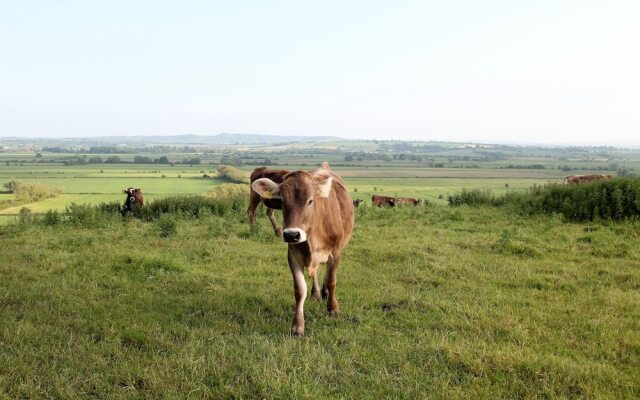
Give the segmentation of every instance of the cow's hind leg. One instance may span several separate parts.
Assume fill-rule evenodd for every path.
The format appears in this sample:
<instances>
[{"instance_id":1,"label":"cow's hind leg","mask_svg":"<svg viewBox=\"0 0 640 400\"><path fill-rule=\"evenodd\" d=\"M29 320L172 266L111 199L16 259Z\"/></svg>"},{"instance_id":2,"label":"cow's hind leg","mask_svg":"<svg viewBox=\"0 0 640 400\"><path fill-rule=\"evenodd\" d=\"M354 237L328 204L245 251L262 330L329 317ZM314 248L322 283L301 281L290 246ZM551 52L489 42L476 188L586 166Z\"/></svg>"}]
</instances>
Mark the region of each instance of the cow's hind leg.
<instances>
[{"instance_id":1,"label":"cow's hind leg","mask_svg":"<svg viewBox=\"0 0 640 400\"><path fill-rule=\"evenodd\" d=\"M247 212L249 220L250 227L251 227L255 224L256 220L256 215L255 217L256 210L261 201L260 197L256 192L251 189L249 201L249 206L247 210Z\"/></svg>"},{"instance_id":2,"label":"cow's hind leg","mask_svg":"<svg viewBox=\"0 0 640 400\"><path fill-rule=\"evenodd\" d=\"M291 336L303 336L305 328L304 313L304 304L307 292L307 288L302 265L295 259L289 251L288 258L289 264L293 279L295 300L296 304L295 314L291 328Z\"/></svg>"},{"instance_id":3,"label":"cow's hind leg","mask_svg":"<svg viewBox=\"0 0 640 400\"><path fill-rule=\"evenodd\" d=\"M273 227L276 236L280 236L282 232L281 231L275 219L274 214L275 210L270 208L267 208L267 216L269 219Z\"/></svg>"},{"instance_id":4,"label":"cow's hind leg","mask_svg":"<svg viewBox=\"0 0 640 400\"><path fill-rule=\"evenodd\" d=\"M325 277L323 286L322 293L323 298L327 296L327 309L330 315L334 316L338 316L339 312L338 304L335 291L336 289L336 274L340 259L340 254L336 254L330 258L327 264L327 269Z\"/></svg>"}]
</instances>

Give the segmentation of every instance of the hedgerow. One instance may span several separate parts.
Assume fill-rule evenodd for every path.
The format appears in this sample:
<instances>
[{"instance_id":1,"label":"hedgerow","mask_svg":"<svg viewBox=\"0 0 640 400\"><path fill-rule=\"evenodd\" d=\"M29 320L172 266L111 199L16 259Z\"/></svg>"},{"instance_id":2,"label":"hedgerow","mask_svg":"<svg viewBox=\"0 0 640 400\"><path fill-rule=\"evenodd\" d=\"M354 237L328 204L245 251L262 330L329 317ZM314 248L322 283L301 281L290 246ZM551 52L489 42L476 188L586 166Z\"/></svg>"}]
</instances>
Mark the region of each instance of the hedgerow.
<instances>
[{"instance_id":1,"label":"hedgerow","mask_svg":"<svg viewBox=\"0 0 640 400\"><path fill-rule=\"evenodd\" d=\"M489 191L471 190L465 190L448 197L449 206L478 206L509 207L523 214L558 213L563 215L565 219L573 221L590 221L599 219L608 220L619 220L640 217L640 178L617 178L607 181L600 181L579 185L550 184L540 186L536 184L525 192L512 192L498 196L494 195Z\"/></svg>"}]
</instances>

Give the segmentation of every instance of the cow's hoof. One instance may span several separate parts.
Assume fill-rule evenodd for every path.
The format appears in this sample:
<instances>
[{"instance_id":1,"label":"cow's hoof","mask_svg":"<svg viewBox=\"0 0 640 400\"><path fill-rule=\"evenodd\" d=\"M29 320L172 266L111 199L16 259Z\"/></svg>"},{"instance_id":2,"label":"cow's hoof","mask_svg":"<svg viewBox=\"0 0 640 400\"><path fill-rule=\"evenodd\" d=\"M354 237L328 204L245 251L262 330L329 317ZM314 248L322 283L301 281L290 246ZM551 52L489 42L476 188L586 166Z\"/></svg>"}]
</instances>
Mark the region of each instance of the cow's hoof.
<instances>
[{"instance_id":1,"label":"cow's hoof","mask_svg":"<svg viewBox=\"0 0 640 400\"><path fill-rule=\"evenodd\" d=\"M311 295L312 300L320 300L325 296L321 296L320 292L316 291L313 291Z\"/></svg>"},{"instance_id":2,"label":"cow's hoof","mask_svg":"<svg viewBox=\"0 0 640 400\"><path fill-rule=\"evenodd\" d=\"M303 337L304 335L304 326L293 325L291 328L291 329L290 333L292 337Z\"/></svg>"},{"instance_id":3,"label":"cow's hoof","mask_svg":"<svg viewBox=\"0 0 640 400\"><path fill-rule=\"evenodd\" d=\"M274 231L276 236L279 237L283 234L282 233L280 229L277 229Z\"/></svg>"},{"instance_id":4,"label":"cow's hoof","mask_svg":"<svg viewBox=\"0 0 640 400\"><path fill-rule=\"evenodd\" d=\"M329 316L334 317L338 317L339 315L339 311L336 307L336 309L329 309L328 312Z\"/></svg>"}]
</instances>

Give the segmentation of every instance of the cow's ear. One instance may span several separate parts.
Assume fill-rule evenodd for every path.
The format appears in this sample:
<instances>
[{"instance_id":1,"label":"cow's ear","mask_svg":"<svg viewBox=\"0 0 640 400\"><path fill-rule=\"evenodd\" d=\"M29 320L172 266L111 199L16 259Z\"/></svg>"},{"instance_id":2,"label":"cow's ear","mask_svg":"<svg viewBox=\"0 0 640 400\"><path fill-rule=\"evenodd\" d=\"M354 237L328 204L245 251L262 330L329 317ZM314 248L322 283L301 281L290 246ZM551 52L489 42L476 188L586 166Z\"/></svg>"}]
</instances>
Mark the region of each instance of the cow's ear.
<instances>
[{"instance_id":1,"label":"cow's ear","mask_svg":"<svg viewBox=\"0 0 640 400\"><path fill-rule=\"evenodd\" d=\"M276 198L281 198L280 189L278 184L267 178L260 178L252 183L252 187L255 192L263 198L267 199Z\"/></svg>"},{"instance_id":2,"label":"cow's ear","mask_svg":"<svg viewBox=\"0 0 640 400\"><path fill-rule=\"evenodd\" d=\"M331 190L333 177L332 176L328 176L317 184L319 197L324 198L328 198Z\"/></svg>"},{"instance_id":3,"label":"cow's ear","mask_svg":"<svg viewBox=\"0 0 640 400\"><path fill-rule=\"evenodd\" d=\"M128 192L125 188L122 192L122 193L127 194Z\"/></svg>"}]
</instances>

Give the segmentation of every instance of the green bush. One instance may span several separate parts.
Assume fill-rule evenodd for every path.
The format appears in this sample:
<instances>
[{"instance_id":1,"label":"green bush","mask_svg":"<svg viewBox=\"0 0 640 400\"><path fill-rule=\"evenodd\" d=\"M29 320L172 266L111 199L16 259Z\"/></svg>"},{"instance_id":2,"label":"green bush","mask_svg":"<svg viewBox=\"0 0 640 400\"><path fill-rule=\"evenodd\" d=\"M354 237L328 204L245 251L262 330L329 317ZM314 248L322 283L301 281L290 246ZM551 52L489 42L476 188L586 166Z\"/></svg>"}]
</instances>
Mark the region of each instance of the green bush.
<instances>
[{"instance_id":1,"label":"green bush","mask_svg":"<svg viewBox=\"0 0 640 400\"><path fill-rule=\"evenodd\" d=\"M45 226L54 226L60 224L61 220L61 217L57 210L49 210L44 214L42 222Z\"/></svg>"},{"instance_id":2,"label":"green bush","mask_svg":"<svg viewBox=\"0 0 640 400\"><path fill-rule=\"evenodd\" d=\"M9 192L13 193L17 200L27 202L35 202L41 200L41 199L54 198L61 194L62 190L56 187L50 187L39 183L16 181L11 181L3 185Z\"/></svg>"},{"instance_id":3,"label":"green bush","mask_svg":"<svg viewBox=\"0 0 640 400\"><path fill-rule=\"evenodd\" d=\"M507 206L523 214L556 213L563 215L565 219L573 221L590 221L599 219L612 220L620 220L630 218L636 218L640 216L640 178L617 178L607 181L600 181L579 185L550 184L541 186L535 185L525 192L510 192L500 196L495 196L491 192L476 190L469 191L465 190L448 197L449 206L459 206L463 205L476 206L484 205L496 207Z\"/></svg>"},{"instance_id":4,"label":"green bush","mask_svg":"<svg viewBox=\"0 0 640 400\"><path fill-rule=\"evenodd\" d=\"M226 200L233 201L237 199L242 199L249 196L249 186L245 184L226 183L215 187L212 191L207 192L206 196L213 199L222 200Z\"/></svg>"},{"instance_id":5,"label":"green bush","mask_svg":"<svg viewBox=\"0 0 640 400\"><path fill-rule=\"evenodd\" d=\"M159 218L163 214L174 214L184 218L199 218L205 215L214 215L222 217L232 213L236 213L246 210L248 203L248 193L242 196L212 197L198 196L176 196L157 199L142 207L138 211L138 215L142 218L148 220Z\"/></svg>"},{"instance_id":6,"label":"green bush","mask_svg":"<svg viewBox=\"0 0 640 400\"><path fill-rule=\"evenodd\" d=\"M157 220L156 224L159 230L159 235L164 238L174 236L177 234L177 222L174 216L166 214L164 214Z\"/></svg>"},{"instance_id":7,"label":"green bush","mask_svg":"<svg viewBox=\"0 0 640 400\"><path fill-rule=\"evenodd\" d=\"M102 213L107 214L116 214L120 213L124 205L120 202L114 201L111 202L102 202L100 203L96 206L98 210Z\"/></svg>"},{"instance_id":8,"label":"green bush","mask_svg":"<svg viewBox=\"0 0 640 400\"><path fill-rule=\"evenodd\" d=\"M72 203L65 208L64 216L69 223L81 226L92 226L96 221L96 216L98 209L88 204L82 204Z\"/></svg>"},{"instance_id":9,"label":"green bush","mask_svg":"<svg viewBox=\"0 0 640 400\"><path fill-rule=\"evenodd\" d=\"M495 197L490 190L481 190L479 189L467 190L463 188L461 192L448 196L448 204L455 207L465 205L471 206L490 205L494 205Z\"/></svg>"},{"instance_id":10,"label":"green bush","mask_svg":"<svg viewBox=\"0 0 640 400\"><path fill-rule=\"evenodd\" d=\"M218 167L217 171L220 178L228 181L234 183L250 183L250 179L249 175L245 172L232 166L224 165L219 167Z\"/></svg>"}]
</instances>

